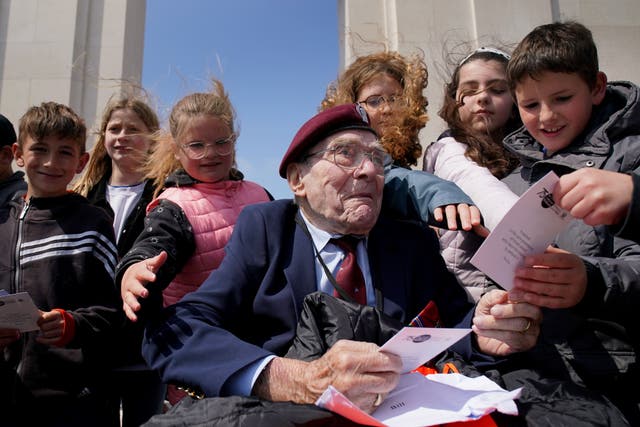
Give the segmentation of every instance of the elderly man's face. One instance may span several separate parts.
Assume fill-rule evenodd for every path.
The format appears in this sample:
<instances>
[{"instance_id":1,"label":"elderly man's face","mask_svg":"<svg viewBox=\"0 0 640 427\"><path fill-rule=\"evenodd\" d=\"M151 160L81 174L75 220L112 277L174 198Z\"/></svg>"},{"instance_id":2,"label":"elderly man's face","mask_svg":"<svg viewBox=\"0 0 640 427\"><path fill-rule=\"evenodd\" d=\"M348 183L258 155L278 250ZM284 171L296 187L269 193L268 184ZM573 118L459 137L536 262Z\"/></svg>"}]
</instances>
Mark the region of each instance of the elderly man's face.
<instances>
[{"instance_id":1,"label":"elderly man's face","mask_svg":"<svg viewBox=\"0 0 640 427\"><path fill-rule=\"evenodd\" d=\"M308 219L316 226L331 233L364 235L368 233L377 221L381 206L384 181L383 169L377 160L382 147L374 134L365 130L345 130L332 135L320 142L309 151L310 156L303 162L290 165L287 176L290 187L299 199L301 208ZM373 156L365 156L360 163L354 164L355 168L342 167L334 162L336 158L333 150L338 147L349 150L357 154L363 152Z\"/></svg>"}]
</instances>

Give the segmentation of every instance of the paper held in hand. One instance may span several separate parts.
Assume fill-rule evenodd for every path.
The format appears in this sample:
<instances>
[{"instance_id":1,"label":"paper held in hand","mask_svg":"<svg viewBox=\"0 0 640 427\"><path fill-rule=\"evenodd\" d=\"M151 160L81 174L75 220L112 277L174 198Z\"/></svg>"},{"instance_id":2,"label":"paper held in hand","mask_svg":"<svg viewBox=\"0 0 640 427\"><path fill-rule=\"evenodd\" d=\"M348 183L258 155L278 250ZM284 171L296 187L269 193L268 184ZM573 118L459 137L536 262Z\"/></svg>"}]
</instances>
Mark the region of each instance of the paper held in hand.
<instances>
[{"instance_id":1,"label":"paper held in hand","mask_svg":"<svg viewBox=\"0 0 640 427\"><path fill-rule=\"evenodd\" d=\"M405 327L381 347L379 351L397 354L403 361L403 373L397 386L371 415L365 413L356 406L342 393L330 385L315 404L323 407L361 424L373 426L410 427L419 427L435 425L451 422L473 420L496 410L506 414L517 415L517 408L514 400L520 396L521 388L511 391L504 390L485 376L470 378L460 374L434 374L426 376L416 372L408 372L430 360L472 331L462 328L421 328Z\"/></svg>"},{"instance_id":2,"label":"paper held in hand","mask_svg":"<svg viewBox=\"0 0 640 427\"><path fill-rule=\"evenodd\" d=\"M426 363L471 332L471 329L461 328L432 328L404 327L381 347L379 351L397 355L402 359L403 367L402 373L407 373Z\"/></svg>"},{"instance_id":3,"label":"paper held in hand","mask_svg":"<svg viewBox=\"0 0 640 427\"><path fill-rule=\"evenodd\" d=\"M555 172L550 172L526 191L492 231L471 259L471 263L503 288L509 291L512 287L516 268L522 264L525 257L532 254L541 253L552 243L556 235L565 229L569 222L573 219L569 213L555 204L552 195L553 189L559 179Z\"/></svg>"},{"instance_id":4,"label":"paper held in hand","mask_svg":"<svg viewBox=\"0 0 640 427\"><path fill-rule=\"evenodd\" d=\"M29 294L25 292L14 294L0 293L0 328L16 329L22 332L34 331L39 329L37 322L39 315L39 310L38 310Z\"/></svg>"}]
</instances>

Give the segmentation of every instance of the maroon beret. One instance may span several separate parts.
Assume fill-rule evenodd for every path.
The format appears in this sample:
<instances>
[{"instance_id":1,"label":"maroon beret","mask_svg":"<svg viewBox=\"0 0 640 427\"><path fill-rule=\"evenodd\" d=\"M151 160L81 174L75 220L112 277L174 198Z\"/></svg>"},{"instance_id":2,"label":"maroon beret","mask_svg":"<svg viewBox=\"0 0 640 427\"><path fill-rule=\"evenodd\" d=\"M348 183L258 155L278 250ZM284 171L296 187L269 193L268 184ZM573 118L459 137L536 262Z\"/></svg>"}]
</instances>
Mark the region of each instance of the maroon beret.
<instances>
[{"instance_id":1,"label":"maroon beret","mask_svg":"<svg viewBox=\"0 0 640 427\"><path fill-rule=\"evenodd\" d=\"M362 106L358 104L344 104L322 111L306 122L302 126L296 134L282 160L279 169L279 173L281 177L286 178L286 171L287 167L290 163L298 161L301 155L308 149L312 147L323 139L333 134L344 130L353 129L360 129L367 130L377 135L375 131L371 126L366 112Z\"/></svg>"}]
</instances>

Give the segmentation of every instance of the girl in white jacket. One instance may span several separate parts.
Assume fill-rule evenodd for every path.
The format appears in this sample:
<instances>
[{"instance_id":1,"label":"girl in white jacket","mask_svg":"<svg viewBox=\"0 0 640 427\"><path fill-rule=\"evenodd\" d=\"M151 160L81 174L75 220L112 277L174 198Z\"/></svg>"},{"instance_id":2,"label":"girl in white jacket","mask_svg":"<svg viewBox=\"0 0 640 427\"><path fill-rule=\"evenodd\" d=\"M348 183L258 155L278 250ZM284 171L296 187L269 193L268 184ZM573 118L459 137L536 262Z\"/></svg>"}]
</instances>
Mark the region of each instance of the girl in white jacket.
<instances>
[{"instance_id":1,"label":"girl in white jacket","mask_svg":"<svg viewBox=\"0 0 640 427\"><path fill-rule=\"evenodd\" d=\"M445 179L455 182L474 202L481 212L487 229L492 230L518 198L499 180L511 171L518 163L504 148L501 141L505 135L520 126L519 118L506 79L506 66L510 55L498 49L482 47L465 57L455 68L450 82L446 85L443 105L438 114L448 123L449 129L425 150L423 169ZM475 251L482 242L482 238L470 232L440 230L440 242L443 256L449 269L456 275L458 282L467 289L470 299L477 301L491 282L469 262Z\"/></svg>"}]
</instances>

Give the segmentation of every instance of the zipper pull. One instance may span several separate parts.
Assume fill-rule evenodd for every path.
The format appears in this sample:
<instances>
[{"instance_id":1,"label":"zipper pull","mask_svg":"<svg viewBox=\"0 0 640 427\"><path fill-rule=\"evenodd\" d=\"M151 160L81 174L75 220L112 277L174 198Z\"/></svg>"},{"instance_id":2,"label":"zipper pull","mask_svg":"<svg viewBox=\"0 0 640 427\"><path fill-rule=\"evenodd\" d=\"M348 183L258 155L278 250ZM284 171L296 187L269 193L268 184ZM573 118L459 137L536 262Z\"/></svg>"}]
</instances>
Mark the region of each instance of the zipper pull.
<instances>
[{"instance_id":1,"label":"zipper pull","mask_svg":"<svg viewBox=\"0 0 640 427\"><path fill-rule=\"evenodd\" d=\"M24 206L20 214L19 219L19 220L23 220L30 206L30 200L32 199L30 199L26 201Z\"/></svg>"}]
</instances>

